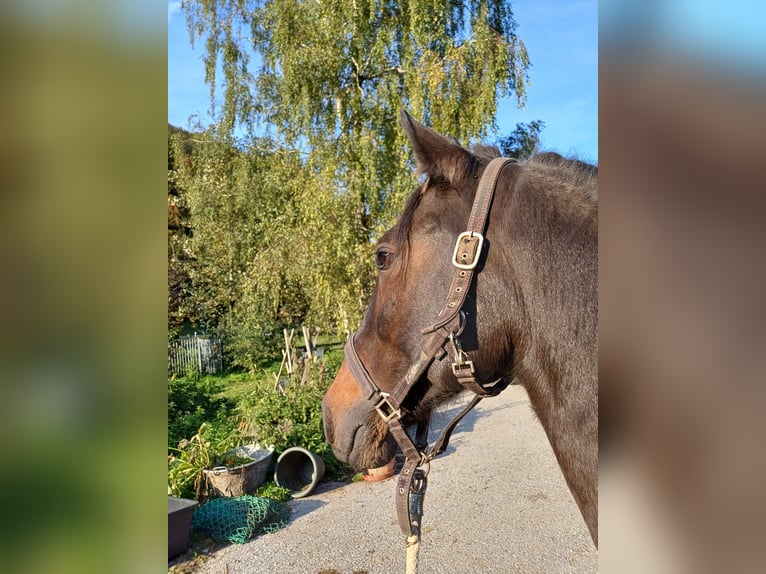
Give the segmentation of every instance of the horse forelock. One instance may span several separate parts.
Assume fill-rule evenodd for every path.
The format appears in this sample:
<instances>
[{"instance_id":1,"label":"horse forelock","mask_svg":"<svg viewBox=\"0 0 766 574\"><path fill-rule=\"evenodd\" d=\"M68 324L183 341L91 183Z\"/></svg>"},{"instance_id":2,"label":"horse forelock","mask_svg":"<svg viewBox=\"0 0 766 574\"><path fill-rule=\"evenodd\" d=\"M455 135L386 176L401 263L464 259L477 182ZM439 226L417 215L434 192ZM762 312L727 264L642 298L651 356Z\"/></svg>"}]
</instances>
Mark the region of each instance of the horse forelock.
<instances>
[{"instance_id":1,"label":"horse forelock","mask_svg":"<svg viewBox=\"0 0 766 574\"><path fill-rule=\"evenodd\" d=\"M447 182L439 177L433 178L429 177L412 193L408 199L402 212L395 225L380 238L379 243L386 241L391 242L396 250L398 255L405 261L409 250L414 216L424 197L428 194L442 193L448 186Z\"/></svg>"}]
</instances>

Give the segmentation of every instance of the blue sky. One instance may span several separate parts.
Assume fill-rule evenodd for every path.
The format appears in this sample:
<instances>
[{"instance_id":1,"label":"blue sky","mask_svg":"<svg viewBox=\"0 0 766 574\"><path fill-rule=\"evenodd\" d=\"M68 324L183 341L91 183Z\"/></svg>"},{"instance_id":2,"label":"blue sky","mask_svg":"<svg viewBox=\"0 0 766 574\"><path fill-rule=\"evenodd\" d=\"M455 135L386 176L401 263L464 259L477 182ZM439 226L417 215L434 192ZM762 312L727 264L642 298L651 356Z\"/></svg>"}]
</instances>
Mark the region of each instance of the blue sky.
<instances>
[{"instance_id":1,"label":"blue sky","mask_svg":"<svg viewBox=\"0 0 766 574\"><path fill-rule=\"evenodd\" d=\"M528 49L532 63L526 109L517 109L515 98L502 101L497 112L498 136L508 135L518 123L541 119L546 124L541 137L542 148L596 162L598 158L598 0L518 0L511 3L518 26L517 33ZM188 117L198 115L204 124L208 122L209 92L204 80L201 45L191 49L183 13L179 10L180 1L168 1L168 121L175 126L188 127Z\"/></svg>"}]
</instances>

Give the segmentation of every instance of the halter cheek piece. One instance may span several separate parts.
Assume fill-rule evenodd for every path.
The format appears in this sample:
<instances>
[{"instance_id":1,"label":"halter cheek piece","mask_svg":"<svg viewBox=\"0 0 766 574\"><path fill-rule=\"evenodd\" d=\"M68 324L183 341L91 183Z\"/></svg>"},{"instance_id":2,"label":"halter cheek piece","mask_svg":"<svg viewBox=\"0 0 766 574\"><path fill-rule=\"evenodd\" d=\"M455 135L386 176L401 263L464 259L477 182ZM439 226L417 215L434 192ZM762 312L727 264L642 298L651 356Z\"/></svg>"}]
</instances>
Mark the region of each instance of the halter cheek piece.
<instances>
[{"instance_id":1,"label":"halter cheek piece","mask_svg":"<svg viewBox=\"0 0 766 574\"><path fill-rule=\"evenodd\" d=\"M467 230L458 236L452 256L454 271L446 303L436 322L421 332L429 336L418 358L390 393L380 390L364 366L356 351L353 334L345 345L345 358L350 370L367 400L373 403L376 411L385 422L405 456L405 461L397 483L396 507L400 528L406 536L420 536L420 522L430 460L446 450L450 435L459 421L483 398L496 395L508 385L508 381L501 379L492 384L483 385L476 380L473 363L461 349L459 338L465 323L465 315L462 309L472 282L473 276L481 256L487 219L499 175L505 166L517 161L509 158L496 158L490 161L481 177L467 225ZM411 439L402 424L402 404L415 383L427 370L433 361L441 359L450 354L453 373L463 387L475 393L474 398L445 428L431 448L427 448L428 421L418 425L415 441Z\"/></svg>"}]
</instances>

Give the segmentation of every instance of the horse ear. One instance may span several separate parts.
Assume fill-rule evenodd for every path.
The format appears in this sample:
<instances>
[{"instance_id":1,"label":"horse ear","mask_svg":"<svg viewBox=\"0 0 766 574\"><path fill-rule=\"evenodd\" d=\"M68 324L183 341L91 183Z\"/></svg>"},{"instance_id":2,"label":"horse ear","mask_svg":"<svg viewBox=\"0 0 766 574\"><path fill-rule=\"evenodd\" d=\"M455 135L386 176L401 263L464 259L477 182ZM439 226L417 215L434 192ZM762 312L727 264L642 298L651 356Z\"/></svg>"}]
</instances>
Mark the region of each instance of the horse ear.
<instances>
[{"instance_id":1,"label":"horse ear","mask_svg":"<svg viewBox=\"0 0 766 574\"><path fill-rule=\"evenodd\" d=\"M471 164L472 156L470 152L459 145L456 139L443 136L413 119L406 111L402 110L400 116L401 125L407 137L413 148L418 171L427 174L432 177L442 177L455 185L458 178L469 172Z\"/></svg>"}]
</instances>

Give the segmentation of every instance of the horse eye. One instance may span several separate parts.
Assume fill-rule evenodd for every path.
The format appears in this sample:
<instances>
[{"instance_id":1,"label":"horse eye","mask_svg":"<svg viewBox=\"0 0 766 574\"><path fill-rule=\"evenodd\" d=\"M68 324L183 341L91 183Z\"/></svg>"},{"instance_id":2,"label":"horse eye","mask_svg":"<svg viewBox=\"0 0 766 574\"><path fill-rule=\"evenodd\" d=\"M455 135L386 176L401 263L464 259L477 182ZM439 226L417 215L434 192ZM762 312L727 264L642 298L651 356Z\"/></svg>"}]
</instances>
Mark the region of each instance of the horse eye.
<instances>
[{"instance_id":1,"label":"horse eye","mask_svg":"<svg viewBox=\"0 0 766 574\"><path fill-rule=\"evenodd\" d=\"M375 254L375 261L377 269L382 271L387 269L390 265L393 256L392 253L383 249L378 249Z\"/></svg>"}]
</instances>

